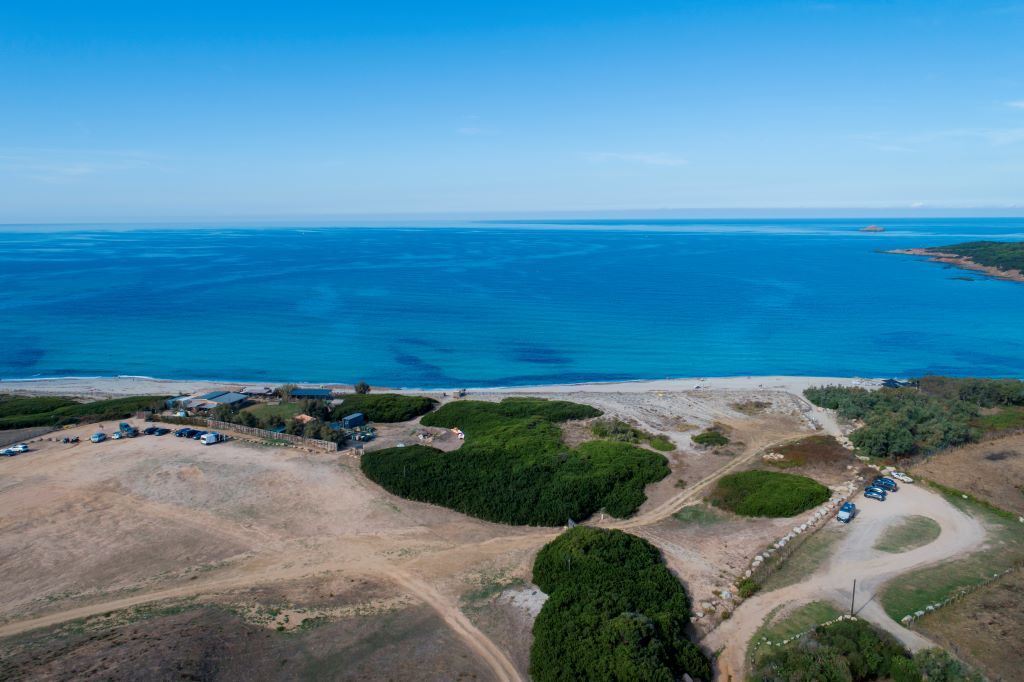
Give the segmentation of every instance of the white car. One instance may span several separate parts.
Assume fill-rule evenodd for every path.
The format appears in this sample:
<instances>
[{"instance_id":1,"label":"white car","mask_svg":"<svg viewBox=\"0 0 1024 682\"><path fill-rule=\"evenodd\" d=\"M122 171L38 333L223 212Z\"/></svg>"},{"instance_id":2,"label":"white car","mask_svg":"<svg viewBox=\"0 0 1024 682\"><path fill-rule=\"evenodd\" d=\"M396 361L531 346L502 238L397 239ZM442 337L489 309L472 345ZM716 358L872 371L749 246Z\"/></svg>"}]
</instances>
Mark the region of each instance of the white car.
<instances>
[{"instance_id":1,"label":"white car","mask_svg":"<svg viewBox=\"0 0 1024 682\"><path fill-rule=\"evenodd\" d=\"M893 478L905 483L912 483L914 479L905 473L901 472L893 472L889 475Z\"/></svg>"},{"instance_id":2,"label":"white car","mask_svg":"<svg viewBox=\"0 0 1024 682\"><path fill-rule=\"evenodd\" d=\"M29 447L26 443L21 443L12 447L13 450L20 453L29 452Z\"/></svg>"}]
</instances>

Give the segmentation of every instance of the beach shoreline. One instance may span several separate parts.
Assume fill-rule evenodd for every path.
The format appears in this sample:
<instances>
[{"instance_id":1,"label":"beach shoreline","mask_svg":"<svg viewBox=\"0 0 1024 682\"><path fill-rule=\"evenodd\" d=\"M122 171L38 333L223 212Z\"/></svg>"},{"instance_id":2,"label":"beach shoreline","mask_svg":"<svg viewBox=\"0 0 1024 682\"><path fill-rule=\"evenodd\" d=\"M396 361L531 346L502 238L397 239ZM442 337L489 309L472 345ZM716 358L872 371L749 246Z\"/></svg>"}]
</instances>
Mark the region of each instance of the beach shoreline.
<instances>
[{"instance_id":1,"label":"beach shoreline","mask_svg":"<svg viewBox=\"0 0 1024 682\"><path fill-rule=\"evenodd\" d=\"M1024 272L1017 270L1006 270L991 266L982 265L969 258L955 253L936 251L925 248L913 248L909 249L897 249L881 251L882 253L902 255L922 256L928 258L929 262L941 263L954 266L964 270L979 272L997 279L1018 282L1024 282Z\"/></svg>"},{"instance_id":2,"label":"beach shoreline","mask_svg":"<svg viewBox=\"0 0 1024 682\"><path fill-rule=\"evenodd\" d=\"M545 394L673 392L714 390L737 391L778 390L799 394L809 386L832 385L873 387L878 385L883 379L866 377L844 377L762 375L758 376L704 377L629 380L612 382L559 383L521 386L503 386L468 388L401 388L373 386L373 391L415 394L453 394L463 389L468 394ZM246 386L281 386L284 382L258 382L166 379L138 376L88 377L61 377L0 380L0 394L27 396L48 396L57 395L97 399L134 395L185 395L221 389L238 390ZM340 391L353 391L352 384L303 382L295 385L328 388Z\"/></svg>"}]
</instances>

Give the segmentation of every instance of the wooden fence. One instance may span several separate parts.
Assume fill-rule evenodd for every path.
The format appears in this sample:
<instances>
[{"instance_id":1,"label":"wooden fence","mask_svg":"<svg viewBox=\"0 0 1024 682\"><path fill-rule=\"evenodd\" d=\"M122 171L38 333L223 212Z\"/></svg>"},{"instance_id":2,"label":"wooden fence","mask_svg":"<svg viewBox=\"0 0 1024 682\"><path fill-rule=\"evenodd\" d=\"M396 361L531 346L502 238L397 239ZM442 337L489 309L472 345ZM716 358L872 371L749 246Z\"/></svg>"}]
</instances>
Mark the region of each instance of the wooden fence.
<instances>
[{"instance_id":1,"label":"wooden fence","mask_svg":"<svg viewBox=\"0 0 1024 682\"><path fill-rule=\"evenodd\" d=\"M335 452L339 450L339 446L335 442L276 432L248 426L201 417L182 417L154 416L154 420L175 424L182 424L204 426L221 431L230 431L263 439L287 442L297 446L319 451L330 452Z\"/></svg>"}]
</instances>

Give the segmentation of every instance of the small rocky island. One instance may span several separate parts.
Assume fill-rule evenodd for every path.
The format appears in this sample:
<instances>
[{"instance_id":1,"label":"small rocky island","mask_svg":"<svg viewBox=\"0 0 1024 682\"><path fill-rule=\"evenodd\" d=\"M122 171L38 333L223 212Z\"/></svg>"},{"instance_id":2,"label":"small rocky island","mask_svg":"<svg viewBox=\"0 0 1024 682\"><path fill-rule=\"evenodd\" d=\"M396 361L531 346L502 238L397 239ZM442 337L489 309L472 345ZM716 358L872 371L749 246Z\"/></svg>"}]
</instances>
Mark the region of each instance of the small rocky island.
<instances>
[{"instance_id":1,"label":"small rocky island","mask_svg":"<svg viewBox=\"0 0 1024 682\"><path fill-rule=\"evenodd\" d=\"M862 228L858 231L872 233L885 232L885 228L874 224Z\"/></svg>"},{"instance_id":2,"label":"small rocky island","mask_svg":"<svg viewBox=\"0 0 1024 682\"><path fill-rule=\"evenodd\" d=\"M929 261L943 263L964 269L980 272L999 279L1024 282L1024 242L977 241L938 247L932 247L888 250L884 253L889 253L927 257Z\"/></svg>"}]
</instances>

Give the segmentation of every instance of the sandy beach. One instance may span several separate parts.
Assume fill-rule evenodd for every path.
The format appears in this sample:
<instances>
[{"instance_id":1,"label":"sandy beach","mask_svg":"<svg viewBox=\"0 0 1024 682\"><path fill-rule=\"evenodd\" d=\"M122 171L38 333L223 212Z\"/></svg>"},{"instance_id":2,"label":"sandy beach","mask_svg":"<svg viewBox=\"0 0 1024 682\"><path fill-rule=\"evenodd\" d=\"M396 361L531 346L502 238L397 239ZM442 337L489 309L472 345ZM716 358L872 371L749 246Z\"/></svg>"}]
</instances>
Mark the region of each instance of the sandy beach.
<instances>
[{"instance_id":1,"label":"sandy beach","mask_svg":"<svg viewBox=\"0 0 1024 682\"><path fill-rule=\"evenodd\" d=\"M561 384L466 389L468 394L540 394L673 392L718 390L725 391L747 391L770 390L801 394L807 387L821 385L864 386L877 386L881 380L876 378L791 376L741 376L737 377L712 377L684 378L603 383ZM115 377L75 377L26 380L0 381L0 394L25 395L59 395L98 399L130 395L185 395L218 389L237 390L249 384L242 382L227 382L192 380L177 380L140 377L119 376ZM437 389L396 389L374 386L375 391L393 390L400 393L423 394L455 393L459 388ZM301 384L350 391L353 386L344 384ZM280 384L267 384L272 387Z\"/></svg>"}]
</instances>

